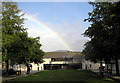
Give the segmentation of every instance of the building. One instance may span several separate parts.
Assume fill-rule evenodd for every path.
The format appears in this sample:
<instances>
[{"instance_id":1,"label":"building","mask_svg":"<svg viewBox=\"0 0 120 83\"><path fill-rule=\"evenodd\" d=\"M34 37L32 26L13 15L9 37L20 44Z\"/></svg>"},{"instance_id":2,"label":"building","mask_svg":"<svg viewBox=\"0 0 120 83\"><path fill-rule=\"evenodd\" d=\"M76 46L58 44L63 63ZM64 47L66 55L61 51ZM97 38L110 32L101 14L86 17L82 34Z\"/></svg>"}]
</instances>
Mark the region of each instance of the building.
<instances>
[{"instance_id":1,"label":"building","mask_svg":"<svg viewBox=\"0 0 120 83\"><path fill-rule=\"evenodd\" d=\"M64 69L69 68L67 67L71 64L76 64L77 62L77 64L82 62L83 58L83 54L82 56L80 52L75 52L67 51L65 52L47 52L45 56L44 57L44 61L46 62L42 63L43 65L44 70L59 69Z\"/></svg>"},{"instance_id":2,"label":"building","mask_svg":"<svg viewBox=\"0 0 120 83\"><path fill-rule=\"evenodd\" d=\"M49 70L64 69L69 69L67 68L74 69L81 69L98 70L100 65L98 64L100 63L93 63L89 61L86 61L84 57L81 52L65 51L59 51L61 52L57 51L59 52L46 52L44 56L43 57L44 62L39 64L31 63L30 64L30 69L33 70ZM14 65L14 66L13 68L17 70L20 70L21 68L21 71L27 71L27 67L24 65Z\"/></svg>"},{"instance_id":3,"label":"building","mask_svg":"<svg viewBox=\"0 0 120 83\"><path fill-rule=\"evenodd\" d=\"M32 62L32 70L48 70L61 69L65 69L69 68L76 69L80 69L95 70L93 71L97 70L98 72L100 65L99 63L95 63L88 61L85 60L84 55L83 56L81 52L66 51L63 52L63 51L60 52L46 52L44 57L43 58L44 62L40 64L33 64Z\"/></svg>"},{"instance_id":4,"label":"building","mask_svg":"<svg viewBox=\"0 0 120 83\"><path fill-rule=\"evenodd\" d=\"M115 74L116 72L116 67L115 60L110 61L108 64L105 64L105 70L107 73L107 69L108 67L108 72L112 71L111 72L111 74ZM120 58L118 61L119 70L120 72Z\"/></svg>"}]
</instances>

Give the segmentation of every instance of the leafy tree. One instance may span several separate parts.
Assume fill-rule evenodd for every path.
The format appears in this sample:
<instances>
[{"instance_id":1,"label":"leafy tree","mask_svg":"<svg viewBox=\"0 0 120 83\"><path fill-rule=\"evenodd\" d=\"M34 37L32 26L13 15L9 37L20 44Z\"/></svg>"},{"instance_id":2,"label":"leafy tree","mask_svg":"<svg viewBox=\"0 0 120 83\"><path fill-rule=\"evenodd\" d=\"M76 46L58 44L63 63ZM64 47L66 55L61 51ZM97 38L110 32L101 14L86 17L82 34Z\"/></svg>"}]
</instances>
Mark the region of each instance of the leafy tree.
<instances>
[{"instance_id":1,"label":"leafy tree","mask_svg":"<svg viewBox=\"0 0 120 83\"><path fill-rule=\"evenodd\" d=\"M120 34L119 36L120 32L120 10L119 12L120 8L120 2L108 2L104 3L100 2L90 2L90 3L93 7L93 11L88 13L89 17L90 18L84 20L87 21L92 22L91 26L85 31L84 35L90 37L91 39L91 41L96 40L96 43L94 43L93 42L92 47L94 46L96 50L100 53L101 58L107 62L109 62L110 59L114 59L116 62L116 72L117 70L116 74L118 75L119 74L118 59L120 58L119 55L120 46L118 42L120 42ZM88 46L87 45L85 49L90 48L91 48L91 45Z\"/></svg>"},{"instance_id":2,"label":"leafy tree","mask_svg":"<svg viewBox=\"0 0 120 83\"><path fill-rule=\"evenodd\" d=\"M2 55L3 59L2 57L3 61L5 61L7 65L6 69L7 67L7 73L8 71L8 66L10 58L10 50L9 52L11 45L11 43L15 42L14 41L14 39L18 32L19 34L21 31L21 34L24 30L24 28L21 28L23 25L24 18L21 18L22 15L18 15L20 12L20 10L18 10L17 4L12 2L2 2L2 17L1 15L2 23L2 53L3 57Z\"/></svg>"},{"instance_id":3,"label":"leafy tree","mask_svg":"<svg viewBox=\"0 0 120 83\"><path fill-rule=\"evenodd\" d=\"M22 14L20 15L21 10L19 10L16 3L12 2L3 2L2 5L3 3L2 19L2 48L3 61L5 61L7 65L6 67L7 69L7 73L8 71L8 66L10 61L11 65L18 64L26 64L27 68L30 62L36 62L34 63L42 62L42 57L44 54L45 53L41 50L40 49L41 45L39 41L40 38L39 37L35 38L32 38L28 37L28 34L25 28L23 28L23 26L24 22L23 22L25 19L21 17L25 14Z\"/></svg>"},{"instance_id":4,"label":"leafy tree","mask_svg":"<svg viewBox=\"0 0 120 83\"><path fill-rule=\"evenodd\" d=\"M39 42L40 37L36 37L38 38L34 38L33 41L34 41L30 49L30 52L33 52L31 53L30 62L38 63L36 64L41 63L43 62L42 57L43 59L44 52L39 48L42 46Z\"/></svg>"},{"instance_id":5,"label":"leafy tree","mask_svg":"<svg viewBox=\"0 0 120 83\"><path fill-rule=\"evenodd\" d=\"M113 4L110 8L109 12L107 16L105 16L103 20L105 21L105 23L109 29L109 34L108 32L109 36L108 42L109 40L109 46L108 50L111 50L109 51L112 56L112 57L115 61L116 65L116 73L118 76L119 72L119 67L118 60L120 57L119 55L120 53L119 49L120 51L120 42L119 44L120 40L120 10L119 12L120 8L120 1L116 3L113 3Z\"/></svg>"}]
</instances>

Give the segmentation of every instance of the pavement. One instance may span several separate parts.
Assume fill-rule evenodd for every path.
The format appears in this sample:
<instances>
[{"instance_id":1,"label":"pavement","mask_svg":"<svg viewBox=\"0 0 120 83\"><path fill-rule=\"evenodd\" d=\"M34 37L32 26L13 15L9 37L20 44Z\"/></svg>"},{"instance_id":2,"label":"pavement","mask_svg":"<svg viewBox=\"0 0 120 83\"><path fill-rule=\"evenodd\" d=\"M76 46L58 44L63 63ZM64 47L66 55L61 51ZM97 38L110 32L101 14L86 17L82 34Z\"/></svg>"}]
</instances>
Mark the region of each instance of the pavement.
<instances>
[{"instance_id":1,"label":"pavement","mask_svg":"<svg viewBox=\"0 0 120 83\"><path fill-rule=\"evenodd\" d=\"M105 77L107 77L118 82L119 83L120 83L120 76L116 76L115 74L109 75L109 74Z\"/></svg>"},{"instance_id":2,"label":"pavement","mask_svg":"<svg viewBox=\"0 0 120 83\"><path fill-rule=\"evenodd\" d=\"M120 83L120 76L116 76L115 73L110 74L106 73L104 73L104 77L107 77L111 79L116 81L116 82ZM97 69L96 71L92 71L98 74L100 74L100 73Z\"/></svg>"},{"instance_id":3,"label":"pavement","mask_svg":"<svg viewBox=\"0 0 120 83\"><path fill-rule=\"evenodd\" d=\"M21 75L17 76L15 75L11 75L6 77L2 77L2 81L14 80L14 79L26 76L39 72L41 72L37 70L35 71L31 71L30 74L27 74L26 75L27 71L23 71L22 70Z\"/></svg>"}]
</instances>

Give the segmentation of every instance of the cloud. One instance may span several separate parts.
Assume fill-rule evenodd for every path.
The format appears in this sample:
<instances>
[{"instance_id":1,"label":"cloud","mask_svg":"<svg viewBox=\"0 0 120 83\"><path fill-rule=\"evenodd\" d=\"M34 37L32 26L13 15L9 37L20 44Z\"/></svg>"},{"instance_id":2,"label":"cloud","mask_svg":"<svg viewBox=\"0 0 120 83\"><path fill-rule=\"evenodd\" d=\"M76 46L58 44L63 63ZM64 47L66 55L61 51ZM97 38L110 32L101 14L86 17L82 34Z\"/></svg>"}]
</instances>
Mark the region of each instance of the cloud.
<instances>
[{"instance_id":1,"label":"cloud","mask_svg":"<svg viewBox=\"0 0 120 83\"><path fill-rule=\"evenodd\" d=\"M84 45L89 39L90 38L86 38L82 35L87 27L86 26L85 27L83 23L79 21L76 21L71 24L67 23L67 27L65 24L63 31L61 28L61 31L58 31L59 35L61 32L65 34L66 35L61 35L64 40L68 42L67 43L71 46L69 47L72 47L73 50L78 51L82 51ZM68 27L69 25L69 29Z\"/></svg>"},{"instance_id":2,"label":"cloud","mask_svg":"<svg viewBox=\"0 0 120 83\"><path fill-rule=\"evenodd\" d=\"M57 24L50 22L41 22L50 28L58 34L72 49L72 50L77 51L82 51L83 47L85 43L85 42L89 40L88 38L84 38L82 35L86 28L88 28L84 25L85 24L79 21L75 21L71 23L65 22L64 22L60 24L57 23ZM67 50L64 45L62 44L61 43L58 39L54 34L50 33L44 29L38 26L34 23L28 19L29 20L25 21L25 27L28 28L28 36L33 37L41 36L40 37L40 41L42 45L42 49L45 51L63 50ZM40 14L34 14L33 16L37 18L37 16Z\"/></svg>"}]
</instances>

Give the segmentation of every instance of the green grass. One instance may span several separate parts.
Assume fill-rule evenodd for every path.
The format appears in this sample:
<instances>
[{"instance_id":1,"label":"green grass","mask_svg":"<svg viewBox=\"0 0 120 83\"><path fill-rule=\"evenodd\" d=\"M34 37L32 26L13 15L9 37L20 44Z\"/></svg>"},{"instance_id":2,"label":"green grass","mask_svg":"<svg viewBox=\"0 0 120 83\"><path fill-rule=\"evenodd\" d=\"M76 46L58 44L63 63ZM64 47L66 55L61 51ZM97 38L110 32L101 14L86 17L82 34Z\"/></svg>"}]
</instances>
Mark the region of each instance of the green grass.
<instances>
[{"instance_id":1,"label":"green grass","mask_svg":"<svg viewBox=\"0 0 120 83\"><path fill-rule=\"evenodd\" d=\"M42 71L35 74L30 75L28 76L22 77L18 79L13 80L16 81L80 81L80 83L116 83L114 81L107 78L100 78L100 76L99 75L89 71L81 70L51 70L49 71Z\"/></svg>"}]
</instances>

